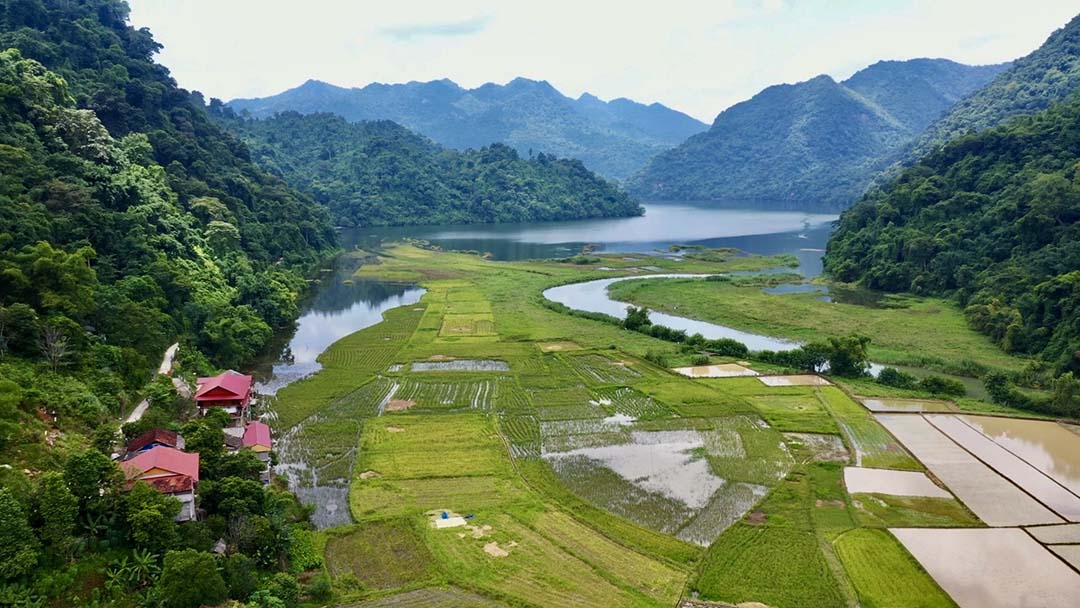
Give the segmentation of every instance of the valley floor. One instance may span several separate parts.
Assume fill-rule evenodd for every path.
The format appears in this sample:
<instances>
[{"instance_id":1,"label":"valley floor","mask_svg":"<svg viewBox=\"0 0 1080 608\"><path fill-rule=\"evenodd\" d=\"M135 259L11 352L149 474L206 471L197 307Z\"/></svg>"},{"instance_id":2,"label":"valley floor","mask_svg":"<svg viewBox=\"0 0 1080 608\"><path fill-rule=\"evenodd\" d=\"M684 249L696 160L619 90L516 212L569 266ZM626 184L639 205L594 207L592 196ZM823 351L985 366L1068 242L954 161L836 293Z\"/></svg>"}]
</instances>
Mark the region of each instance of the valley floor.
<instances>
[{"instance_id":1,"label":"valley floor","mask_svg":"<svg viewBox=\"0 0 1080 608\"><path fill-rule=\"evenodd\" d=\"M939 471L914 456L855 395L873 392L873 383L803 383L799 378L765 382L757 377L691 379L650 362L658 352L677 360L674 344L547 307L540 293L549 286L619 274L754 270L790 263L787 259L717 255L683 259L601 256L605 271L569 262L491 262L475 256L396 245L357 276L419 282L427 291L418 304L388 311L383 322L338 341L319 358L324 369L279 391L275 407L282 459L293 466L292 483L344 490L355 524L323 531L326 566L342 606L674 606L686 601L757 602L776 607L895 606L974 606L948 590L964 575L925 569L916 536L890 529L986 530L978 515L941 484ZM1076 571L1058 572L1051 593L1068 592ZM924 400L920 407L953 415L956 405ZM1022 549L1059 562L1040 541ZM766 365L744 362L754 372L780 373ZM925 420L919 413L885 415ZM897 406L886 393L883 407Z\"/></svg>"}]
</instances>

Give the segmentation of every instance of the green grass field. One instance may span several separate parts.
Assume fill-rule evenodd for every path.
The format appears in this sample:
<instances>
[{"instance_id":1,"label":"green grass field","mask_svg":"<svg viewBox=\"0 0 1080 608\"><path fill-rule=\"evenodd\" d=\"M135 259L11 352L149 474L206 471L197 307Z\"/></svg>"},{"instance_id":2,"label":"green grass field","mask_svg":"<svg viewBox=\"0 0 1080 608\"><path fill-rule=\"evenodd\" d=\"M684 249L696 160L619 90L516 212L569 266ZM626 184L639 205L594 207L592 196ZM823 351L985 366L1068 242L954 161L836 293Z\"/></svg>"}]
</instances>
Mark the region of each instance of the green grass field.
<instances>
[{"instance_id":1,"label":"green grass field","mask_svg":"<svg viewBox=\"0 0 1080 608\"><path fill-rule=\"evenodd\" d=\"M290 429L290 442L319 477L349 481L349 509L358 526L330 530L324 556L340 600L513 606L673 606L691 590L707 601L761 602L774 608L854 606L889 608L904 598L905 585L926 595L926 606L950 606L949 600L883 528L891 526L972 526L981 524L957 501L848 494L841 479L844 463L816 461L801 442L786 442L782 432L826 434L843 442L863 466L921 470L923 468L841 387L767 387L755 378L689 380L642 359L647 351L667 353L676 361L677 346L620 327L550 310L541 301L544 288L577 280L613 276L591 267L559 262L491 262L476 256L424 250L410 246L391 247L382 264L361 269L361 276L414 276L428 290L419 305L388 311L385 322L341 339L320 358L325 368L314 376L283 389L275 407L278 433ZM620 446L636 435L693 439L700 446L686 452L688 462L706 463L711 474L727 482L698 510L579 455L551 456L580 448ZM932 329L944 335L917 338L925 350L971 348L977 356L990 356L953 325L955 314L934 301L908 301L905 309L872 309L878 317L855 317L856 322L913 321L905 315L926 314ZM617 270L654 265L663 271L714 272L757 268L783 261L701 254L677 263L664 258L597 256ZM413 372L410 363L458 359L499 360L510 367L496 372ZM475 516L467 521L478 528L432 529L425 512L442 509ZM717 537L732 504L746 504L750 510ZM878 384L856 381L841 386L855 394L869 394ZM717 538L707 549L676 538ZM714 286L689 284L688 294Z\"/></svg>"},{"instance_id":2,"label":"green grass field","mask_svg":"<svg viewBox=\"0 0 1080 608\"><path fill-rule=\"evenodd\" d=\"M795 473L775 488L768 498L749 515L727 531L708 549L696 579L692 585L704 599L734 603L758 602L779 608L832 608L845 605L845 597L821 549L810 512L811 504L810 479L805 473Z\"/></svg>"},{"instance_id":3,"label":"green grass field","mask_svg":"<svg viewBox=\"0 0 1080 608\"><path fill-rule=\"evenodd\" d=\"M945 300L907 296L888 296L881 307L822 301L814 293L770 294L761 291L762 285L746 281L721 282L690 279L659 279L659 280L619 282L610 289L614 298L670 313L677 306L680 315L724 324L747 331L805 341L823 340L828 337L858 333L873 337L870 354L875 361L920 366L945 366L965 360L1000 369L1019 369L1024 360L1007 355L988 338L969 328L960 308Z\"/></svg>"},{"instance_id":4,"label":"green grass field","mask_svg":"<svg viewBox=\"0 0 1080 608\"><path fill-rule=\"evenodd\" d=\"M858 594L860 605L866 608L948 608L957 606L910 555L897 540L885 531L869 529L859 529L848 532L835 541L836 550Z\"/></svg>"}]
</instances>

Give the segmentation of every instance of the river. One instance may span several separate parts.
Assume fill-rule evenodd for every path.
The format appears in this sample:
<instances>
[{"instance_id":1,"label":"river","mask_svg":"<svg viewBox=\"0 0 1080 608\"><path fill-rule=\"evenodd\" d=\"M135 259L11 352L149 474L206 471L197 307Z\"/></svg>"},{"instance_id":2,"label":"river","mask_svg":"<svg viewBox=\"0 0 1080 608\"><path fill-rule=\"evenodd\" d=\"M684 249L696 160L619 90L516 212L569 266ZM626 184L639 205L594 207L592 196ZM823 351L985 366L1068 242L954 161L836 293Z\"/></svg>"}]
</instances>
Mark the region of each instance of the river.
<instances>
[{"instance_id":1,"label":"river","mask_svg":"<svg viewBox=\"0 0 1080 608\"><path fill-rule=\"evenodd\" d=\"M578 253L587 244L599 251L635 253L666 251L670 245L695 245L736 248L752 253L767 255L790 253L800 260L798 272L809 278L821 274L821 258L835 215L794 212L712 208L690 203L646 204L646 214L642 217L568 222L501 225L401 227L343 231L340 238L345 249L369 248L406 238L424 239L443 248L487 253L496 260L512 260L563 257ZM290 383L319 370L318 355L341 337L378 323L387 309L416 303L425 291L415 286L352 278L358 262L343 255L319 280L292 332L280 336L272 353L254 367L257 392L270 396ZM292 473L289 486L304 502L316 505L311 520L320 528L349 523L347 484L303 483ZM722 328L724 335L744 341L753 348L792 348L794 343ZM295 472L306 468L301 454L292 454L287 441L279 441L279 471ZM657 316L657 322L678 326L678 322L694 324L694 330L713 337L721 326L690 320ZM606 299L606 284L595 293L594 302Z\"/></svg>"},{"instance_id":2,"label":"river","mask_svg":"<svg viewBox=\"0 0 1080 608\"><path fill-rule=\"evenodd\" d=\"M344 248L369 247L406 238L424 239L443 248L488 253L497 261L561 257L577 254L584 245L596 245L598 251L636 253L666 251L670 245L699 245L716 248L731 247L760 255L791 254L800 259L797 271L809 279L822 272L822 255L836 215L790 211L771 211L709 207L699 203L648 203L642 217L524 224L419 226L379 228L342 231L341 237ZM280 338L279 348L256 368L257 388L261 394L272 394L284 386L318 370L317 356L332 343L350 333L379 322L384 310L417 302L424 291L412 286L374 281L352 281L353 269L346 261L339 261L328 275L322 278L303 310L293 332ZM779 349L789 342L727 329L729 337L757 342L765 339L764 347Z\"/></svg>"}]
</instances>

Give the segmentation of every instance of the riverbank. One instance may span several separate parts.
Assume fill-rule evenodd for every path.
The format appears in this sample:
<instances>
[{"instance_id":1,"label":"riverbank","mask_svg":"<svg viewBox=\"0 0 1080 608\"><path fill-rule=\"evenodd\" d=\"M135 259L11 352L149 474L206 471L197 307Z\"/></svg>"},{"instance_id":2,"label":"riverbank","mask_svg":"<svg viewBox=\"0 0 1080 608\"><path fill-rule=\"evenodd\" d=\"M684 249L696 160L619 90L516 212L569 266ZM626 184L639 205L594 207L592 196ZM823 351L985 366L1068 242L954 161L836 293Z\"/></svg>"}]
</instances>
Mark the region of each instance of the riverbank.
<instances>
[{"instance_id":1,"label":"riverbank","mask_svg":"<svg viewBox=\"0 0 1080 608\"><path fill-rule=\"evenodd\" d=\"M756 281L749 276L734 280L666 279L621 282L612 286L609 292L612 298L659 311L727 325L742 330L806 342L824 340L829 337L857 333L871 337L870 358L881 363L928 368L948 373L962 373L982 369L1018 370L1025 364L1024 359L1006 354L988 338L970 328L959 306L941 299L879 294L875 297L864 296L861 302L824 301L819 293L770 293L763 291L775 282L766 277Z\"/></svg>"},{"instance_id":2,"label":"riverbank","mask_svg":"<svg viewBox=\"0 0 1080 608\"><path fill-rule=\"evenodd\" d=\"M898 502L886 497L854 501L842 488L843 463L861 449L865 462L922 471L848 393L827 385L773 387L754 378L693 380L643 360L651 352L677 354L676 345L613 325L551 310L544 303L545 288L606 277L671 272L715 273L764 270L786 260L721 253L700 257L601 255L586 261L493 262L478 256L395 245L375 264L358 271L364 281L407 275L427 290L418 303L386 311L386 321L337 341L320 357L324 369L278 393L278 422L308 465L294 474L334 491L316 495L320 501L345 499L349 517L362 525L331 529L325 556L344 602L381 595L446 594L460 587L494 600L556 607L582 601L617 606L671 606L693 592L703 599L828 607L880 601L878 581L890 588L922 588L948 606L936 585L889 534L858 534L841 549L840 538L863 527L932 521L937 525L971 525L971 518L954 498ZM909 565L889 572L870 572L848 557L855 546ZM469 519L448 529L432 526L442 512ZM361 582L362 591L347 586L350 577ZM824 450L813 437L831 437ZM756 371L773 369L750 361Z\"/></svg>"}]
</instances>

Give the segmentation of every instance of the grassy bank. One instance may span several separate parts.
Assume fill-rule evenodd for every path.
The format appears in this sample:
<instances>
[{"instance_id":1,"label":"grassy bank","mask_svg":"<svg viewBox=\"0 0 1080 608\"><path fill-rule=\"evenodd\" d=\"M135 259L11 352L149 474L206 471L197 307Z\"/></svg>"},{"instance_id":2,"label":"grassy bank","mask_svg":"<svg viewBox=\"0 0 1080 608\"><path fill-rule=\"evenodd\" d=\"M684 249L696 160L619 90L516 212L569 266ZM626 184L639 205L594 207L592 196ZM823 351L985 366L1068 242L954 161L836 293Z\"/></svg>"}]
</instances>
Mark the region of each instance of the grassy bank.
<instances>
[{"instance_id":1,"label":"grassy bank","mask_svg":"<svg viewBox=\"0 0 1080 608\"><path fill-rule=\"evenodd\" d=\"M697 279L663 279L621 282L612 286L610 293L614 298L668 313L712 322L751 332L804 341L824 340L828 337L858 333L872 337L870 353L873 360L884 363L938 368L947 371L969 361L979 366L1012 370L1021 367L1024 361L1003 352L987 338L969 328L960 307L945 300L907 296L885 296L869 304L821 301L819 293L770 294L761 290L770 279L748 280L744 277L734 281L708 281Z\"/></svg>"}]
</instances>

